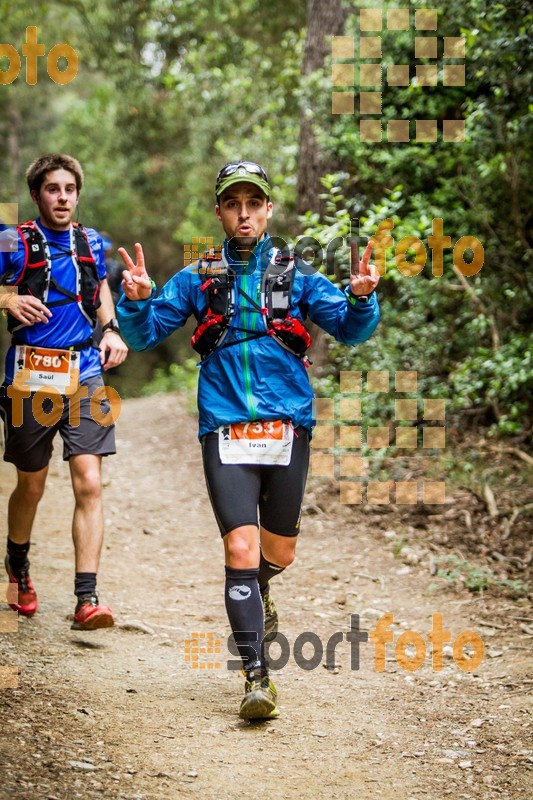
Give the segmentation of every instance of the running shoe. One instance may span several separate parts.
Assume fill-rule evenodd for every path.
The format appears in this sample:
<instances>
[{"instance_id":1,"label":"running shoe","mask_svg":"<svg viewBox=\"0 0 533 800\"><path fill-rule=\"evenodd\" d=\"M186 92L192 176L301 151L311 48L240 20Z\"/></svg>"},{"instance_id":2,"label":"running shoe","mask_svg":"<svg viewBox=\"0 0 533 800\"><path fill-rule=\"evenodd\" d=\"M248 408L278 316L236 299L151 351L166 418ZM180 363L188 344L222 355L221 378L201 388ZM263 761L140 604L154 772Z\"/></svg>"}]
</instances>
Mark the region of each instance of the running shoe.
<instances>
[{"instance_id":1,"label":"running shoe","mask_svg":"<svg viewBox=\"0 0 533 800\"><path fill-rule=\"evenodd\" d=\"M108 628L114 626L114 620L112 612L109 607L99 605L98 595L95 593L82 595L78 599L74 615L74 621L71 628L75 630L93 630L103 628Z\"/></svg>"},{"instance_id":2,"label":"running shoe","mask_svg":"<svg viewBox=\"0 0 533 800\"><path fill-rule=\"evenodd\" d=\"M271 597L268 588L262 596L264 609L264 622L265 634L264 641L268 642L274 640L278 631L278 614L274 602Z\"/></svg>"},{"instance_id":3,"label":"running shoe","mask_svg":"<svg viewBox=\"0 0 533 800\"><path fill-rule=\"evenodd\" d=\"M240 705L239 717L246 720L265 719L273 719L278 717L280 713L276 705L277 697L277 691L273 683L267 675L262 678L254 678L245 682L245 695Z\"/></svg>"},{"instance_id":4,"label":"running shoe","mask_svg":"<svg viewBox=\"0 0 533 800\"><path fill-rule=\"evenodd\" d=\"M33 615L36 611L38 606L38 599L29 574L29 562L27 559L23 569L19 570L15 573L10 566L9 555L5 556L5 568L10 582L18 585L18 594L17 603L9 603L10 607L21 615L29 617Z\"/></svg>"}]
</instances>

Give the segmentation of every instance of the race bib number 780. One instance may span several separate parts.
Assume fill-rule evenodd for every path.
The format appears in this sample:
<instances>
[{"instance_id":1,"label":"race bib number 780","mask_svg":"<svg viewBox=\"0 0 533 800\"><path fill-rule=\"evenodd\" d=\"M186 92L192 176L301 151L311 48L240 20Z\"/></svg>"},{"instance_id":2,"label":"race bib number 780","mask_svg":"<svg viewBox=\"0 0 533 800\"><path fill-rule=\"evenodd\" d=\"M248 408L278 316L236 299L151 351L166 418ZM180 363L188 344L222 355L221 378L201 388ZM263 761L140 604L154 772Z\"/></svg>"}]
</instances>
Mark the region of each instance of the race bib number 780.
<instances>
[{"instance_id":1,"label":"race bib number 780","mask_svg":"<svg viewBox=\"0 0 533 800\"><path fill-rule=\"evenodd\" d=\"M77 365L78 353L69 351L36 347L28 345L18 345L15 352L15 378L18 373L24 371L29 377L25 384L32 392L45 387L52 387L62 394L69 393L72 388L71 381L72 377L71 373L73 366Z\"/></svg>"}]
</instances>

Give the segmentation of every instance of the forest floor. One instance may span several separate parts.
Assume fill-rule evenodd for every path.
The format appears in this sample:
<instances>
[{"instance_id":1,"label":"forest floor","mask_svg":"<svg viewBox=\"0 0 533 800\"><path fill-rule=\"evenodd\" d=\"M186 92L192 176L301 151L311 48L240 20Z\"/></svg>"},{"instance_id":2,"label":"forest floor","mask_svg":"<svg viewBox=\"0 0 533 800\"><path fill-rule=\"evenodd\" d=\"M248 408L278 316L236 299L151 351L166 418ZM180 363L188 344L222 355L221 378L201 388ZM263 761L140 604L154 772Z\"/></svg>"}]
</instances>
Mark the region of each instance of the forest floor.
<instances>
[{"instance_id":1,"label":"forest floor","mask_svg":"<svg viewBox=\"0 0 533 800\"><path fill-rule=\"evenodd\" d=\"M533 621L528 601L492 586L484 591L469 591L451 570L448 579L435 575L437 559L455 554L456 564L476 550L467 543L483 539L485 551L475 553L474 562L490 563L493 576L505 566L505 576L522 581L531 558L517 513L493 524L490 499L460 493L444 507L342 506L328 481L310 479L296 561L271 587L291 656L274 676L282 715L275 721L250 724L237 719L244 679L226 667L228 629L224 606L222 545L206 495L195 423L178 395L126 400L118 426L118 454L104 464L106 537L99 579L100 596L116 613L115 629L86 633L71 630L73 554L69 534L73 504L67 469L56 446L45 496L39 509L31 553L32 575L41 603L33 619L20 618L17 632L3 634L0 665L19 668L18 688L1 688L0 800L92 800L170 800L195 794L208 800L253 800L261 798L354 798L358 800L417 800L442 798L517 800L533 795L530 652ZM386 612L394 615L394 637L408 630L420 633L428 650L424 662L417 671L407 670L388 643L384 671L375 670L373 643L361 643L359 670L347 640L352 615L359 614L361 631L370 631ZM485 645L484 657L474 671L463 671L455 661L452 644L463 630L476 630ZM303 632L316 633L325 648L320 665L305 671L294 655L294 641ZM428 635L434 613L441 613L453 642L444 646L443 669L433 669ZM195 632L221 640L221 654L200 653L196 669L187 658L187 643ZM0 462L0 506L4 508L14 483L13 468ZM345 634L336 649L336 669L326 669L326 643L337 631ZM308 643L302 653L310 659L314 648ZM480 578L471 567L466 578Z\"/></svg>"}]
</instances>

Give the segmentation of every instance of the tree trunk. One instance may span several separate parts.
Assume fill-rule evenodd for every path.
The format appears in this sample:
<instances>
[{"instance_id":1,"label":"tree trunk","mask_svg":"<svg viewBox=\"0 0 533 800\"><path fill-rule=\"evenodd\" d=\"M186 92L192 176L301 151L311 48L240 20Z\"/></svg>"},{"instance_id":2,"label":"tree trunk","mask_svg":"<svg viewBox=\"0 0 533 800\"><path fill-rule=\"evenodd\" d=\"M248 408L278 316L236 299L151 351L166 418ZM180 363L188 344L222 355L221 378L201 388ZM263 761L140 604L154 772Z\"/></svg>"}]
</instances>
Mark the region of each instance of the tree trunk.
<instances>
[{"instance_id":1,"label":"tree trunk","mask_svg":"<svg viewBox=\"0 0 533 800\"><path fill-rule=\"evenodd\" d=\"M307 32L302 71L304 76L323 68L326 56L330 48L331 37L342 33L349 11L342 6L342 0L308 0ZM313 130L312 110L304 106L301 116L299 143L297 211L300 215L308 210L322 211L322 204L319 198L322 188L319 178L329 170L328 159L319 151Z\"/></svg>"}]
</instances>

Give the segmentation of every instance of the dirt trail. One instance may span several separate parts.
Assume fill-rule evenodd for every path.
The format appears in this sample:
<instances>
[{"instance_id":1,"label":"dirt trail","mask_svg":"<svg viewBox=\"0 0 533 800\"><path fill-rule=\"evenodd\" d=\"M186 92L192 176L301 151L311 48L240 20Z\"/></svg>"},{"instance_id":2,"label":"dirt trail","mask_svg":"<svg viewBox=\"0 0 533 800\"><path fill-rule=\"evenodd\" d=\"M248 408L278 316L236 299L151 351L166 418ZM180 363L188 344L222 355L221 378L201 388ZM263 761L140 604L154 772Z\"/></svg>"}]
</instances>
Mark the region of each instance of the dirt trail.
<instances>
[{"instance_id":1,"label":"dirt trail","mask_svg":"<svg viewBox=\"0 0 533 800\"><path fill-rule=\"evenodd\" d=\"M478 629L486 645L486 657L473 673L460 671L446 647L443 671L432 671L430 652L420 670L411 673L396 663L393 644L387 646L386 672L375 672L373 644L360 645L360 670L350 669L350 645L345 640L337 646L337 670L318 666L305 672L291 659L274 677L280 693L281 717L277 721L248 725L236 717L243 687L240 674L226 670L228 628L222 595L222 546L206 497L195 425L176 396L168 395L125 402L118 430L119 454L105 463L106 544L99 579L100 596L115 609L117 628L90 634L71 631L73 559L70 532L72 504L67 467L55 452L46 494L39 511L32 551L32 575L40 596L40 608L33 620L20 619L18 633L3 634L0 664L19 667L19 689L1 689L0 800L91 800L168 800L194 794L209 799L344 798L394 800L449 797L509 800L531 796L531 726L526 669L528 637L519 628L528 611L509 600L486 600L450 592L428 593L428 571L393 558L392 536L371 509L347 509L333 502L325 513L316 504L322 487L312 485L295 564L273 586L282 630L291 647L300 633L312 630L325 644L336 631L348 633L351 613L361 615L361 630L370 630L383 613L394 613L394 636L409 628L420 633L426 642L433 612L442 612L454 639L464 629ZM221 669L193 669L185 658L185 641L194 632L212 633L222 641ZM0 463L0 509L4 509L14 479L10 466ZM200 656L201 663L214 663L216 656Z\"/></svg>"}]
</instances>

